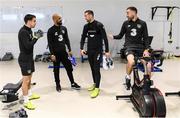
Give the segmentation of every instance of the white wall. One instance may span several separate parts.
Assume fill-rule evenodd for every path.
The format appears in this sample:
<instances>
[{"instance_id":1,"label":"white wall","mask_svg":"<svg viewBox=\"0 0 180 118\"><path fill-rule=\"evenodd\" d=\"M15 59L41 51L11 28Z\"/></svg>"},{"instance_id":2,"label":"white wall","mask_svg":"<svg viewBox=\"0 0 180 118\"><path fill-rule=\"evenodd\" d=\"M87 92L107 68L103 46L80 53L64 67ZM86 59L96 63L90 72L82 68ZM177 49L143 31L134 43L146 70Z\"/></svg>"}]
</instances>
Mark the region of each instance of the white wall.
<instances>
[{"instance_id":1,"label":"white wall","mask_svg":"<svg viewBox=\"0 0 180 118\"><path fill-rule=\"evenodd\" d=\"M92 1L86 0L37 0L39 1L31 0L21 0L21 2L17 2L17 0L14 0L14 2L9 3L9 1L2 0L0 3L3 3L3 7L6 6L15 6L19 5L28 6L35 6L39 5L42 7L46 8L46 6L63 7L63 11L62 13L65 20L65 25L67 26L72 47L75 56L79 57L79 44L83 26L86 22L84 21L83 14L84 10L90 9L94 10L96 19L102 22L105 26L107 33L119 34L120 29L122 24L125 19L126 21L126 16L125 11L127 7L132 5L137 7L139 11L139 15L141 19L146 20L148 25L149 35L154 35L154 41L153 39L152 47L159 49L164 47L166 51L167 50L171 50L177 53L176 46L180 46L180 24L178 21L178 19L180 23L180 10L179 11L179 20L177 15L178 10L175 11L173 15L173 44L169 45L167 43L169 28L169 22L159 22L160 17L156 16L154 21L151 21L151 7L161 5L173 5L180 6L180 1L178 0L127 0L113 0L109 1L101 0L90 0ZM8 51L12 51L16 58L19 52L18 45L17 33L0 33L0 56ZM47 40L45 35L45 37L39 40L35 47L35 55L46 51ZM110 41L111 52L113 49L113 55L117 56L116 53L121 48L124 41L123 40L119 41ZM157 15L162 15L162 14L166 15L166 10L158 10ZM165 16L160 18L161 20L166 17Z\"/></svg>"}]
</instances>

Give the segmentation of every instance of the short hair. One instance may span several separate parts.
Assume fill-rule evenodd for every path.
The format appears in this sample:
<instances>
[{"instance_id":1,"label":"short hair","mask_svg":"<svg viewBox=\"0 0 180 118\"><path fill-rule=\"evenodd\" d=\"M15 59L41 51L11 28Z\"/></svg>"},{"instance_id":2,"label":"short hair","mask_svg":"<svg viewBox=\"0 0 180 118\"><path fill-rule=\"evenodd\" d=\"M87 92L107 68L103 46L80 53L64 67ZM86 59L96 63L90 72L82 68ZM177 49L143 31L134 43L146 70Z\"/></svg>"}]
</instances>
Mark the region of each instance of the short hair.
<instances>
[{"instance_id":1,"label":"short hair","mask_svg":"<svg viewBox=\"0 0 180 118\"><path fill-rule=\"evenodd\" d=\"M33 20L31 19L36 18L36 16L32 14L28 14L26 15L25 15L24 19L25 25L29 20Z\"/></svg>"},{"instance_id":2,"label":"short hair","mask_svg":"<svg viewBox=\"0 0 180 118\"><path fill-rule=\"evenodd\" d=\"M94 16L94 12L91 10L87 10L83 13L87 13L93 16Z\"/></svg>"},{"instance_id":3,"label":"short hair","mask_svg":"<svg viewBox=\"0 0 180 118\"><path fill-rule=\"evenodd\" d=\"M131 6L127 8L128 11L128 9L136 12L137 14L138 11L136 7L132 6Z\"/></svg>"}]
</instances>

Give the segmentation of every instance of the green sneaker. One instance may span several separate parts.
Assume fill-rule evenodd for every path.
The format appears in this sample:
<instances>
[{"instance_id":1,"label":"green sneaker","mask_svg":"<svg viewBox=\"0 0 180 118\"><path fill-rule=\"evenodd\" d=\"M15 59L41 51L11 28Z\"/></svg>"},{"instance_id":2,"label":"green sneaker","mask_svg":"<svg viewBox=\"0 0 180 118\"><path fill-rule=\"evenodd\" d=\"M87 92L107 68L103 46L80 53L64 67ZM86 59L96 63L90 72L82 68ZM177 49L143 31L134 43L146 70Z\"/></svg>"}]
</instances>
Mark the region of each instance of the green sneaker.
<instances>
[{"instance_id":1,"label":"green sneaker","mask_svg":"<svg viewBox=\"0 0 180 118\"><path fill-rule=\"evenodd\" d=\"M95 98L99 95L100 89L99 88L95 88L92 92L90 96L92 97L90 98Z\"/></svg>"},{"instance_id":2,"label":"green sneaker","mask_svg":"<svg viewBox=\"0 0 180 118\"><path fill-rule=\"evenodd\" d=\"M93 91L95 88L95 84L92 85L92 86L88 88L88 91Z\"/></svg>"},{"instance_id":3,"label":"green sneaker","mask_svg":"<svg viewBox=\"0 0 180 118\"><path fill-rule=\"evenodd\" d=\"M41 97L37 94L33 93L29 98L29 100L39 99Z\"/></svg>"},{"instance_id":4,"label":"green sneaker","mask_svg":"<svg viewBox=\"0 0 180 118\"><path fill-rule=\"evenodd\" d=\"M36 106L30 101L26 103L24 103L24 107L30 110L35 110Z\"/></svg>"}]
</instances>

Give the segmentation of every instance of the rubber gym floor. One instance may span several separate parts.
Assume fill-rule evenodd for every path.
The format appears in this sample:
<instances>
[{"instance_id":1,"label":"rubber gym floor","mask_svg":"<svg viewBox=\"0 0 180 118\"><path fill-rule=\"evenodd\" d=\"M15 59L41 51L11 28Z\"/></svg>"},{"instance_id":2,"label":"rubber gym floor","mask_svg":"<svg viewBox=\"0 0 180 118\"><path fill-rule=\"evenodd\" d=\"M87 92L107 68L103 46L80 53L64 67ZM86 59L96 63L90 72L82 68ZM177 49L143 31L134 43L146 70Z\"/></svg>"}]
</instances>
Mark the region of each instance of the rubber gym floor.
<instances>
[{"instance_id":1,"label":"rubber gym floor","mask_svg":"<svg viewBox=\"0 0 180 118\"><path fill-rule=\"evenodd\" d=\"M74 77L77 83L81 85L82 89L78 91L74 90L71 90L69 81L66 74L65 70L63 69L60 70L62 92L58 94L55 90L55 86L52 69L48 69L48 63L39 62L35 63L36 71L33 76L32 82L38 83L34 86L33 85L32 91L39 94L42 97L38 100L33 101L37 107L35 111L26 110L30 118L94 118L92 117L100 118L118 118L123 117L130 118L134 118L139 116L137 110L136 112L132 104L129 100L116 100L115 97L116 95L125 94L129 94L132 92L125 90L123 85L125 73L125 64L118 61L120 60L116 60L114 70L104 71L106 70L101 69L102 78L101 83L101 91L99 96L95 99L91 99L86 88L92 84L92 80L90 68L87 62L83 63L83 64L79 62L77 67L74 68ZM158 88L163 92L176 91L180 91L180 66L179 59L168 59L170 60L165 60L163 66L162 65L163 72L157 73L153 73L154 86ZM15 83L21 79L21 75L17 60L7 62L0 62L0 89L7 83ZM165 97L166 104L167 110L167 118L180 118L180 98L176 96L171 97ZM7 118L9 113L13 111L22 106L20 103L14 106L9 110L2 110L6 104L0 103L0 118ZM20 99L22 94L19 89Z\"/></svg>"}]
</instances>

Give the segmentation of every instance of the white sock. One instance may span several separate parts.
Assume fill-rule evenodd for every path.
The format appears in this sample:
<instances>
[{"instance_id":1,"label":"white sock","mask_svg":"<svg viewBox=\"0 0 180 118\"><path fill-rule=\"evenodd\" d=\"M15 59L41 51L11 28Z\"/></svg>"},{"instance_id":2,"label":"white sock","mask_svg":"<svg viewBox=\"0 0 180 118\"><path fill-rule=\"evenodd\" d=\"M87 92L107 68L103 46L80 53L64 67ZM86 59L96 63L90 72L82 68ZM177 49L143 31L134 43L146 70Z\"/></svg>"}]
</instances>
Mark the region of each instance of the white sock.
<instances>
[{"instance_id":1,"label":"white sock","mask_svg":"<svg viewBox=\"0 0 180 118\"><path fill-rule=\"evenodd\" d=\"M28 94L27 96L23 96L24 102L25 103L29 102L29 99Z\"/></svg>"},{"instance_id":2,"label":"white sock","mask_svg":"<svg viewBox=\"0 0 180 118\"><path fill-rule=\"evenodd\" d=\"M31 96L32 94L32 92L30 88L28 91L28 96Z\"/></svg>"}]
</instances>

